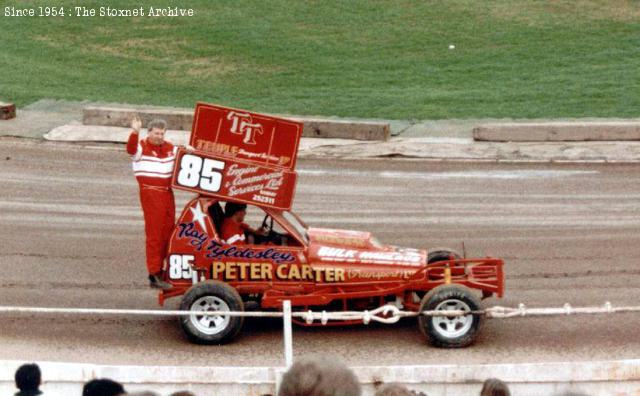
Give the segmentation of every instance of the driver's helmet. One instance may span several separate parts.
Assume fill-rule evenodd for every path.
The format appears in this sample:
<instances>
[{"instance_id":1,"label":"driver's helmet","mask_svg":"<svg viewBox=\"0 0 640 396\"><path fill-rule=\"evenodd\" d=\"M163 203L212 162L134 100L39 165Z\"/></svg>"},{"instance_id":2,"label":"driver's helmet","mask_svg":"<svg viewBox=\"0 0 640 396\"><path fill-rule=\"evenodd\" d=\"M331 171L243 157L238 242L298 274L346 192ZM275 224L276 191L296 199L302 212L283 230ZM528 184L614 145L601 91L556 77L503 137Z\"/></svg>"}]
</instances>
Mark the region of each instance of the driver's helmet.
<instances>
[{"instance_id":1,"label":"driver's helmet","mask_svg":"<svg viewBox=\"0 0 640 396\"><path fill-rule=\"evenodd\" d=\"M247 209L247 205L245 204L238 203L232 202L227 202L225 205L225 217L230 217L234 215L236 213Z\"/></svg>"}]
</instances>

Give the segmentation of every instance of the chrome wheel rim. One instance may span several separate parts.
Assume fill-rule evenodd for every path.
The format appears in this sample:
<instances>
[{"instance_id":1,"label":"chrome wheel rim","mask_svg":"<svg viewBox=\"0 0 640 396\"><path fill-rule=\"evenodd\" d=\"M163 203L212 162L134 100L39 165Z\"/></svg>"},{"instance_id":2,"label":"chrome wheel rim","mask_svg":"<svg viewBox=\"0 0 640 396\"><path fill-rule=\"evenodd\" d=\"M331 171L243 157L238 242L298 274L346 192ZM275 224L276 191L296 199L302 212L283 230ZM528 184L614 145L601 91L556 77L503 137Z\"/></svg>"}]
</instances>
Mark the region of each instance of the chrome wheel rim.
<instances>
[{"instance_id":1,"label":"chrome wheel rim","mask_svg":"<svg viewBox=\"0 0 640 396\"><path fill-rule=\"evenodd\" d=\"M200 332L207 335L214 335L223 331L228 325L230 321L230 316L220 315L200 315L194 314L189 317L191 324ZM196 300L191 306L190 311L197 312L221 312L230 311L229 305L225 301L218 297L214 296L205 296Z\"/></svg>"},{"instance_id":2,"label":"chrome wheel rim","mask_svg":"<svg viewBox=\"0 0 640 396\"><path fill-rule=\"evenodd\" d=\"M469 331L473 323L474 318L473 315L466 315L464 316L436 316L432 317L432 323L434 328L437 333L446 338L456 338L464 335ZM460 311L471 312L470 306L463 301L455 299L451 299L440 302L435 309L437 311Z\"/></svg>"}]
</instances>

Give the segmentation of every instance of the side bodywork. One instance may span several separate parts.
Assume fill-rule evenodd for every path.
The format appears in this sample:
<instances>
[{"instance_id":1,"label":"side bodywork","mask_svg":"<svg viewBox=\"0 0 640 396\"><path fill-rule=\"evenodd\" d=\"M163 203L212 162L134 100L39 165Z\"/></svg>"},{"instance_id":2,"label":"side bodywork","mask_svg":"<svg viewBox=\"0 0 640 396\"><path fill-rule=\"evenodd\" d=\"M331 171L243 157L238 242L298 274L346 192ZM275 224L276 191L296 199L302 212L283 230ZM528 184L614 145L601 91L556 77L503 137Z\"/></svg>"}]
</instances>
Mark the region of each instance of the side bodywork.
<instances>
[{"instance_id":1,"label":"side bodywork","mask_svg":"<svg viewBox=\"0 0 640 396\"><path fill-rule=\"evenodd\" d=\"M196 283L209 279L220 280L235 288L241 296L258 296L261 307L267 309L278 309L284 300L290 300L293 306L299 309L314 306L332 305L340 309L349 309L356 303L376 305L392 301L410 310L418 310L421 296L440 285L454 283L481 291L484 297L502 297L504 289L503 261L495 258L471 259L454 259L427 264L427 251L382 245L367 232L309 228L294 214L271 208L261 207L288 235L283 245L225 245L219 238L215 220L218 201L214 198L199 196L188 203L180 216L171 238L168 251L166 278L175 288L160 293L160 301L183 294Z\"/></svg>"}]
</instances>

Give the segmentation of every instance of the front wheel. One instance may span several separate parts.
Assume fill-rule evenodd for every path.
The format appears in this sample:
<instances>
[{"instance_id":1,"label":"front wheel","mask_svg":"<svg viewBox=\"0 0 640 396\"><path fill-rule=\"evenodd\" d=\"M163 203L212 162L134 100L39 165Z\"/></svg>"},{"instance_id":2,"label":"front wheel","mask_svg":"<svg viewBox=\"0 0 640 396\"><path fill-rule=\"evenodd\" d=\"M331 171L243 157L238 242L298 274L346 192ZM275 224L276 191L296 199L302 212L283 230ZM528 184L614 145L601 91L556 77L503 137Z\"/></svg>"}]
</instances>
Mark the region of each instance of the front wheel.
<instances>
[{"instance_id":1,"label":"front wheel","mask_svg":"<svg viewBox=\"0 0 640 396\"><path fill-rule=\"evenodd\" d=\"M431 316L419 315L418 324L422 332L433 346L444 348L460 348L465 347L473 343L481 326L481 316L477 314L462 316ZM470 312L480 310L480 300L468 287L453 284L440 286L430 291L422 300L420 307L420 312L429 311L461 311Z\"/></svg>"},{"instance_id":2,"label":"front wheel","mask_svg":"<svg viewBox=\"0 0 640 396\"><path fill-rule=\"evenodd\" d=\"M181 302L180 309L196 312L192 315L184 316L180 319L182 328L190 341L200 344L225 344L237 336L243 326L243 317L234 317L222 314L226 311L244 311L242 299L235 289L225 283L217 281L207 281L195 285L186 293ZM221 315L198 315L197 312L214 312L219 311Z\"/></svg>"}]
</instances>

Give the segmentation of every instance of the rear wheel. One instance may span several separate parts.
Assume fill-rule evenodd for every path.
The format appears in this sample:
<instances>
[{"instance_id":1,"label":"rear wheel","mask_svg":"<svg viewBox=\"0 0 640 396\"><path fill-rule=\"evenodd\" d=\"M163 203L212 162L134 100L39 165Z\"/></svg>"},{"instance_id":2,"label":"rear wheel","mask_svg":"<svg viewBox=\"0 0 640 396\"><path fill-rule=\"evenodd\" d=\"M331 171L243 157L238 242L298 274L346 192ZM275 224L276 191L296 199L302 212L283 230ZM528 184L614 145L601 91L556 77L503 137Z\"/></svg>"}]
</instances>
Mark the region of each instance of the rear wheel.
<instances>
[{"instance_id":1,"label":"rear wheel","mask_svg":"<svg viewBox=\"0 0 640 396\"><path fill-rule=\"evenodd\" d=\"M456 251L451 249L445 248L436 248L429 251L427 258L427 264L431 264L435 263L461 259L463 257ZM429 279L434 280L438 279L443 275L436 272L429 272ZM423 294L419 296L422 298L425 295Z\"/></svg>"},{"instance_id":2,"label":"rear wheel","mask_svg":"<svg viewBox=\"0 0 640 396\"><path fill-rule=\"evenodd\" d=\"M461 348L472 344L481 326L481 316L476 314L461 316L430 316L420 315L418 321L419 328L433 346L444 348ZM451 284L440 286L430 291L422 300L419 312L430 311L463 311L470 312L480 310L481 305L480 300L470 289L464 286Z\"/></svg>"},{"instance_id":3,"label":"rear wheel","mask_svg":"<svg viewBox=\"0 0 640 396\"><path fill-rule=\"evenodd\" d=\"M224 283L217 281L207 281L195 285L186 293L181 302L180 309L196 312L192 315L184 316L180 319L182 328L190 341L200 344L225 344L237 336L243 325L243 317L226 316L221 313L228 311L244 311L242 299L235 289ZM197 312L218 312L222 315L198 315Z\"/></svg>"},{"instance_id":4,"label":"rear wheel","mask_svg":"<svg viewBox=\"0 0 640 396\"><path fill-rule=\"evenodd\" d=\"M429 264L441 261L449 261L452 257L457 260L463 258L457 251L450 249L445 248L443 249L438 249L434 249L428 252L427 263Z\"/></svg>"}]
</instances>

